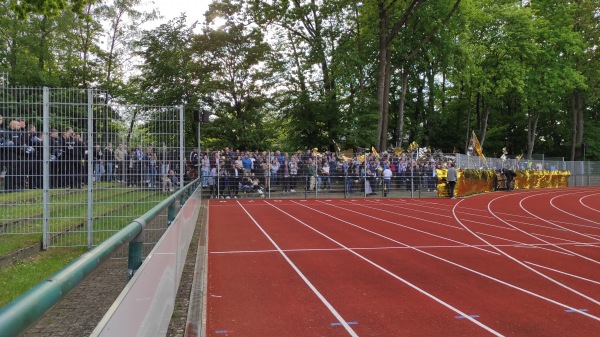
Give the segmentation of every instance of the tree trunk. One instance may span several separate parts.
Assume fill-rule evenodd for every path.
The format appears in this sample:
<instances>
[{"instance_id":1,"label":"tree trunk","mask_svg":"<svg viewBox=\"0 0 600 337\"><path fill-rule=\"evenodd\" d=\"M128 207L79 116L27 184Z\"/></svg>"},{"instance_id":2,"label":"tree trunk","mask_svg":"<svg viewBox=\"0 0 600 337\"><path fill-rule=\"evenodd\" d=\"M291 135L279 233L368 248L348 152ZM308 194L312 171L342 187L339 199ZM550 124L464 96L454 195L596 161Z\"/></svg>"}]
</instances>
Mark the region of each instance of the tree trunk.
<instances>
[{"instance_id":1,"label":"tree trunk","mask_svg":"<svg viewBox=\"0 0 600 337\"><path fill-rule=\"evenodd\" d=\"M382 132L381 131L378 147L378 151L385 151L387 148L388 134L389 112L389 95L391 83L391 75L392 71L391 66L391 51L387 48L386 54L386 58L387 58L385 74L384 91L384 95L385 99L382 101L383 105L381 126Z\"/></svg>"},{"instance_id":2,"label":"tree trunk","mask_svg":"<svg viewBox=\"0 0 600 337\"><path fill-rule=\"evenodd\" d=\"M492 106L484 101L483 104L483 112L481 120L480 128L479 133L480 135L479 140L482 150L483 148L487 132L487 128L491 107Z\"/></svg>"},{"instance_id":3,"label":"tree trunk","mask_svg":"<svg viewBox=\"0 0 600 337\"><path fill-rule=\"evenodd\" d=\"M404 67L401 74L402 78L401 96L400 97L398 116L397 123L397 134L396 147L402 147L404 126L404 112L408 82L408 75L409 77L408 71L406 67Z\"/></svg>"},{"instance_id":4,"label":"tree trunk","mask_svg":"<svg viewBox=\"0 0 600 337\"><path fill-rule=\"evenodd\" d=\"M535 144L537 126L539 119L540 115L540 111L539 109L534 112L533 113L531 107L529 107L527 117L528 115L528 132L527 155L527 160L532 158L533 151Z\"/></svg>"},{"instance_id":5,"label":"tree trunk","mask_svg":"<svg viewBox=\"0 0 600 337\"><path fill-rule=\"evenodd\" d=\"M387 70L389 69L388 60L389 51L388 36L388 29L389 21L388 12L384 7L383 1L379 1L379 30L380 34L379 39L379 55L377 75L377 92L378 118L378 141L377 148L381 149L381 142L384 133L388 133L383 129L384 117L387 117L386 106L385 101L389 99L386 95L386 88Z\"/></svg>"},{"instance_id":6,"label":"tree trunk","mask_svg":"<svg viewBox=\"0 0 600 337\"><path fill-rule=\"evenodd\" d=\"M428 118L434 114L435 106L435 72L434 65L429 61L429 66L427 82L429 92L428 93L428 98L427 109L424 110L423 122L424 132L424 136L423 143L422 147L428 147L430 138L430 127L428 122Z\"/></svg>"},{"instance_id":7,"label":"tree trunk","mask_svg":"<svg viewBox=\"0 0 600 337\"><path fill-rule=\"evenodd\" d=\"M572 95L572 118L573 123L572 128L572 141L571 156L570 160L572 161L580 159L583 157L583 145L584 129L583 106L583 99L579 90L575 89Z\"/></svg>"}]
</instances>

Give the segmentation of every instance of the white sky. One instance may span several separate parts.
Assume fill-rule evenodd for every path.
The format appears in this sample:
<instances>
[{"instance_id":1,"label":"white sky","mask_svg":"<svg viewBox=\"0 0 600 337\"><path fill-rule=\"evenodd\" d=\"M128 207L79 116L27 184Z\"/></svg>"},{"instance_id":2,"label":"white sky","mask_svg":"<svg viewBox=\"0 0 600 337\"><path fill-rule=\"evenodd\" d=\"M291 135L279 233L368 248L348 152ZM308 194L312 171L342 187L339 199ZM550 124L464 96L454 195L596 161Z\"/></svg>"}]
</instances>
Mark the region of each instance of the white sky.
<instances>
[{"instance_id":1,"label":"white sky","mask_svg":"<svg viewBox=\"0 0 600 337\"><path fill-rule=\"evenodd\" d=\"M153 5L149 3L146 7L151 8L157 8L160 12L160 13L164 18L156 22L157 25L164 23L178 16L182 13L185 12L187 16L187 22L191 24L195 21L202 23L204 22L204 14L212 0L149 0L149 2L154 1Z\"/></svg>"}]
</instances>

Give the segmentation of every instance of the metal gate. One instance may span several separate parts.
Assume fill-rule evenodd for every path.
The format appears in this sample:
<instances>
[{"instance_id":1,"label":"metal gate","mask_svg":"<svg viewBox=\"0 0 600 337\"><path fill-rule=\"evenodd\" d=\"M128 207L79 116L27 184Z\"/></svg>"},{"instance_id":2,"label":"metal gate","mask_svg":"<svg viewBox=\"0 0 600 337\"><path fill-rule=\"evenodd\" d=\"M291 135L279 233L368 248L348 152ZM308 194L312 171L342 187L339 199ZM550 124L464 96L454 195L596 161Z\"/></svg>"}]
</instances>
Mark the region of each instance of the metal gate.
<instances>
[{"instance_id":1,"label":"metal gate","mask_svg":"<svg viewBox=\"0 0 600 337\"><path fill-rule=\"evenodd\" d=\"M164 199L166 195L182 185L184 170L184 142L183 107L167 106L138 106L119 104L113 101L106 91L90 89L12 88L0 88L0 111L3 121L0 127L0 168L2 172L0 202L0 234L13 234L2 238L5 244L21 245L25 241L38 242L41 238L43 248L65 246L95 246Z\"/></svg>"}]
</instances>

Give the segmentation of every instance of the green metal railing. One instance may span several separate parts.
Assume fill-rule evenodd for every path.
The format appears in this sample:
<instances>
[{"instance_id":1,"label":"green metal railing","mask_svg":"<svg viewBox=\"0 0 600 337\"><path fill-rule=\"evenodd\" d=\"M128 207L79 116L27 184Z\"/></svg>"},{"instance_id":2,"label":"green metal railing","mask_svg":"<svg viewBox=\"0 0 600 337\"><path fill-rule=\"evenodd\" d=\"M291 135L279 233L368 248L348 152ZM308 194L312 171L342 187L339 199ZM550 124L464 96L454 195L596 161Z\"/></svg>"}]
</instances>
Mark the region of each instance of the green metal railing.
<instances>
[{"instance_id":1,"label":"green metal railing","mask_svg":"<svg viewBox=\"0 0 600 337\"><path fill-rule=\"evenodd\" d=\"M51 308L63 298L116 250L124 244L130 242L129 250L128 273L130 279L142 263L142 250L145 225L158 216L164 209L168 209L168 226L172 223L175 217L175 204L178 198L182 206L199 185L199 178L174 193L124 228L93 249L79 257L79 258L0 309L0 336L17 336L24 332L28 327L37 321Z\"/></svg>"}]
</instances>

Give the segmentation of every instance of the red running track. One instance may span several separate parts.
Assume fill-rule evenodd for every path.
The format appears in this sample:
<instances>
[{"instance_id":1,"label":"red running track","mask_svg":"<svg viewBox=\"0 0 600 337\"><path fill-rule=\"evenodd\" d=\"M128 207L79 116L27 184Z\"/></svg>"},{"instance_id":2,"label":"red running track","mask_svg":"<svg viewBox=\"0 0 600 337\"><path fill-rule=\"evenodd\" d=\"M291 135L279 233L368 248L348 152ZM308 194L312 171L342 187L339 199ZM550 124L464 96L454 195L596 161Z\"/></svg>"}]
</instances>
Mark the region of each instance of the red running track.
<instances>
[{"instance_id":1,"label":"red running track","mask_svg":"<svg viewBox=\"0 0 600 337\"><path fill-rule=\"evenodd\" d=\"M335 336L600 336L600 188L568 188L489 193L459 200L439 199L223 200L211 200L209 208L206 336L283 337Z\"/></svg>"}]
</instances>

